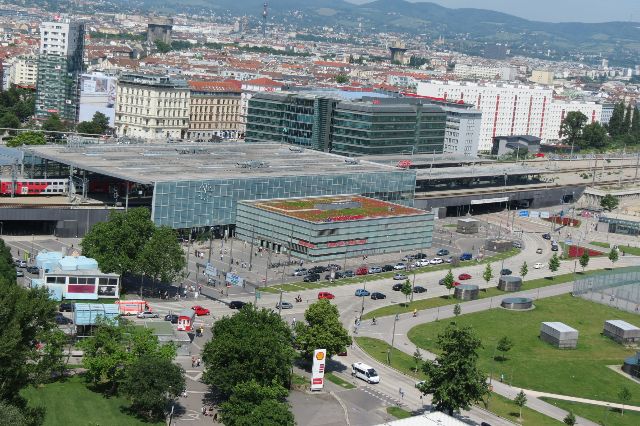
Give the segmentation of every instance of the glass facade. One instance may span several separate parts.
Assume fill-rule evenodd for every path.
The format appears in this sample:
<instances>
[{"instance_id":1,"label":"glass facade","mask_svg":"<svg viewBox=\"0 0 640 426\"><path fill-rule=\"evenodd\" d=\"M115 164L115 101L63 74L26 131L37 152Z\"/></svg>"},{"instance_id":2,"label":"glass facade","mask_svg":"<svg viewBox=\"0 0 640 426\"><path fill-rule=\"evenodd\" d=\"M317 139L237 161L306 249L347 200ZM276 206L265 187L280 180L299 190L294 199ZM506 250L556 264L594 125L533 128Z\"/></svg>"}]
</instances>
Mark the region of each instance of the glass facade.
<instances>
[{"instance_id":1,"label":"glass facade","mask_svg":"<svg viewBox=\"0 0 640 426\"><path fill-rule=\"evenodd\" d=\"M611 217L601 216L598 222L608 223L608 232L625 235L640 235L640 220L636 221L627 220Z\"/></svg>"},{"instance_id":2,"label":"glass facade","mask_svg":"<svg viewBox=\"0 0 640 426\"><path fill-rule=\"evenodd\" d=\"M237 178L164 182L156 182L152 206L152 218L157 225L164 225L177 229L235 224L237 202L241 200L259 200L263 199L304 197L311 196L356 194L412 206L415 191L416 175L412 170L390 170L379 172L351 173L339 173L333 172L322 175L278 176L266 176L251 178Z\"/></svg>"}]
</instances>

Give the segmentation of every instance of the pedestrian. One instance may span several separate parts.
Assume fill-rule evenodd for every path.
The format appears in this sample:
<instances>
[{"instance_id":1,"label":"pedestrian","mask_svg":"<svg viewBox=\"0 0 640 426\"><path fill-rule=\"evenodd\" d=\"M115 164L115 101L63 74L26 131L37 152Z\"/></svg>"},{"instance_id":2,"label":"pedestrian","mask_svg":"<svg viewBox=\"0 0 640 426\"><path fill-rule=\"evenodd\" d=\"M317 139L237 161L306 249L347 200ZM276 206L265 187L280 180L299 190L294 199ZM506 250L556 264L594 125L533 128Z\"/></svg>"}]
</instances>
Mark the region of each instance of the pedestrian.
<instances>
[{"instance_id":1,"label":"pedestrian","mask_svg":"<svg viewBox=\"0 0 640 426\"><path fill-rule=\"evenodd\" d=\"M198 358L197 363L197 367L201 367L200 366L202 362L202 359L200 358Z\"/></svg>"},{"instance_id":2,"label":"pedestrian","mask_svg":"<svg viewBox=\"0 0 640 426\"><path fill-rule=\"evenodd\" d=\"M195 356L192 356L192 368L195 368L196 359Z\"/></svg>"},{"instance_id":3,"label":"pedestrian","mask_svg":"<svg viewBox=\"0 0 640 426\"><path fill-rule=\"evenodd\" d=\"M205 417L206 415L206 408L203 404L202 409L202 413Z\"/></svg>"},{"instance_id":4,"label":"pedestrian","mask_svg":"<svg viewBox=\"0 0 640 426\"><path fill-rule=\"evenodd\" d=\"M183 398L187 398L188 394L187 395L187 390L185 390L187 389L183 390L182 395Z\"/></svg>"},{"instance_id":5,"label":"pedestrian","mask_svg":"<svg viewBox=\"0 0 640 426\"><path fill-rule=\"evenodd\" d=\"M224 258L224 256L222 253L220 256L220 261L222 262Z\"/></svg>"},{"instance_id":6,"label":"pedestrian","mask_svg":"<svg viewBox=\"0 0 640 426\"><path fill-rule=\"evenodd\" d=\"M218 413L216 412L213 417L213 421L216 422L217 422L218 417Z\"/></svg>"}]
</instances>

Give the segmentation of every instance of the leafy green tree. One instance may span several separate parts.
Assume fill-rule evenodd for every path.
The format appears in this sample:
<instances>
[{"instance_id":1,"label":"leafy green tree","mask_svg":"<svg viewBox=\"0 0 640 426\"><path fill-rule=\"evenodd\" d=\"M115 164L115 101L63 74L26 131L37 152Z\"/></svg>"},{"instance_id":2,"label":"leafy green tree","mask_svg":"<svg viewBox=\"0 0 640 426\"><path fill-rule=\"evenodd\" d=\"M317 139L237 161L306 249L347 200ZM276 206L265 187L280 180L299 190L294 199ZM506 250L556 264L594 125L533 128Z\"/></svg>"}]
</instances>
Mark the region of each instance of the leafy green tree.
<instances>
[{"instance_id":1,"label":"leafy green tree","mask_svg":"<svg viewBox=\"0 0 640 426\"><path fill-rule=\"evenodd\" d=\"M78 133L89 134L104 134L109 127L109 120L107 116L102 113L98 111L94 115L91 121L84 121L80 123L76 126L76 130Z\"/></svg>"},{"instance_id":2,"label":"leafy green tree","mask_svg":"<svg viewBox=\"0 0 640 426\"><path fill-rule=\"evenodd\" d=\"M45 408L41 407L33 408L26 406L26 402L21 403L20 406L12 405L7 402L0 400L0 417L3 425L37 426L43 425L44 421Z\"/></svg>"},{"instance_id":3,"label":"leafy green tree","mask_svg":"<svg viewBox=\"0 0 640 426\"><path fill-rule=\"evenodd\" d=\"M522 279L524 279L528 273L528 265L526 261L524 261L520 269L520 275Z\"/></svg>"},{"instance_id":4,"label":"leafy green tree","mask_svg":"<svg viewBox=\"0 0 640 426\"><path fill-rule=\"evenodd\" d=\"M575 415L571 412L569 412L565 417L563 420L564 423L569 426L574 426L576 423L576 419Z\"/></svg>"},{"instance_id":5,"label":"leafy green tree","mask_svg":"<svg viewBox=\"0 0 640 426\"><path fill-rule=\"evenodd\" d=\"M108 273L117 273L121 275L128 273L139 271L138 257L155 231L155 226L150 217L150 212L144 208L135 208L125 212L111 212L108 221L95 224L85 236L81 243L83 255L96 259L102 271Z\"/></svg>"},{"instance_id":6,"label":"leafy green tree","mask_svg":"<svg viewBox=\"0 0 640 426\"><path fill-rule=\"evenodd\" d=\"M7 147L15 147L25 145L43 145L47 143L43 134L39 132L30 131L26 131L18 134L7 141Z\"/></svg>"},{"instance_id":7,"label":"leafy green tree","mask_svg":"<svg viewBox=\"0 0 640 426\"><path fill-rule=\"evenodd\" d=\"M21 123L19 118L12 112L5 112L0 119L0 128L5 128L16 129L20 128ZM11 131L10 131L10 133L16 133Z\"/></svg>"},{"instance_id":8,"label":"leafy green tree","mask_svg":"<svg viewBox=\"0 0 640 426\"><path fill-rule=\"evenodd\" d=\"M42 130L49 131L62 132L66 130L65 124L63 123L58 115L54 113L49 116L44 122L42 126Z\"/></svg>"},{"instance_id":9,"label":"leafy green tree","mask_svg":"<svg viewBox=\"0 0 640 426\"><path fill-rule=\"evenodd\" d=\"M614 107L613 113L608 125L609 134L613 137L616 137L624 133L623 130L623 126L625 110L624 103L619 101Z\"/></svg>"},{"instance_id":10,"label":"leafy green tree","mask_svg":"<svg viewBox=\"0 0 640 426\"><path fill-rule=\"evenodd\" d=\"M252 426L256 425L273 426L291 426L295 424L294 418L285 400L289 392L277 382L263 385L253 380L239 383L234 386L230 398L220 406L221 412L221 419L225 426Z\"/></svg>"},{"instance_id":11,"label":"leafy green tree","mask_svg":"<svg viewBox=\"0 0 640 426\"><path fill-rule=\"evenodd\" d=\"M415 364L415 372L417 373L419 369L420 363L422 362L423 358L422 354L420 351L420 349L416 347L416 349L414 353L413 352L413 357Z\"/></svg>"},{"instance_id":12,"label":"leafy green tree","mask_svg":"<svg viewBox=\"0 0 640 426\"><path fill-rule=\"evenodd\" d=\"M607 194L601 199L600 204L600 206L604 209L608 211L611 211L617 208L619 204L619 201L617 197L612 195L613 194Z\"/></svg>"},{"instance_id":13,"label":"leafy green tree","mask_svg":"<svg viewBox=\"0 0 640 426\"><path fill-rule=\"evenodd\" d=\"M552 272L556 272L559 268L560 264L560 261L556 253L555 252L549 262L549 268Z\"/></svg>"},{"instance_id":14,"label":"leafy green tree","mask_svg":"<svg viewBox=\"0 0 640 426\"><path fill-rule=\"evenodd\" d=\"M612 248L609 253L608 256L609 259L612 263L613 266L619 259L619 253L617 249L616 248Z\"/></svg>"},{"instance_id":15,"label":"leafy green tree","mask_svg":"<svg viewBox=\"0 0 640 426\"><path fill-rule=\"evenodd\" d=\"M156 40L154 43L157 50L161 53L168 53L170 50L171 52L171 46L170 44L160 40Z\"/></svg>"},{"instance_id":16,"label":"leafy green tree","mask_svg":"<svg viewBox=\"0 0 640 426\"><path fill-rule=\"evenodd\" d=\"M345 351L347 346L351 344L352 340L347 331L343 326L340 320L338 309L326 299L322 299L310 305L305 312L305 322L296 322L295 332L296 336L295 341L297 346L302 352L306 359L310 360L314 350L322 348L327 350L327 357L340 353Z\"/></svg>"},{"instance_id":17,"label":"leafy green tree","mask_svg":"<svg viewBox=\"0 0 640 426\"><path fill-rule=\"evenodd\" d=\"M100 134L100 132L97 128L92 122L88 121L81 121L76 127L76 131L81 134L98 135Z\"/></svg>"},{"instance_id":18,"label":"leafy green tree","mask_svg":"<svg viewBox=\"0 0 640 426\"><path fill-rule=\"evenodd\" d=\"M155 229L151 236L142 249L139 254L138 259L139 270L143 272L147 276L152 277L155 283L158 279L166 283L173 282L179 275L186 266L186 260L184 251L178 242L178 235L176 231L168 227L164 226Z\"/></svg>"},{"instance_id":19,"label":"leafy green tree","mask_svg":"<svg viewBox=\"0 0 640 426\"><path fill-rule=\"evenodd\" d=\"M446 288L448 291L448 298L452 297L451 296L451 290L454 286L455 281L453 273L451 269L450 268L448 272L446 275L443 280L443 284Z\"/></svg>"},{"instance_id":20,"label":"leafy green tree","mask_svg":"<svg viewBox=\"0 0 640 426\"><path fill-rule=\"evenodd\" d=\"M169 402L178 396L185 387L184 371L181 367L175 364L169 359L151 355L136 358L126 369L121 388L122 392L132 401L132 409L150 421L159 421L165 418L165 408Z\"/></svg>"},{"instance_id":21,"label":"leafy green tree","mask_svg":"<svg viewBox=\"0 0 640 426\"><path fill-rule=\"evenodd\" d=\"M344 74L338 74L335 78L336 83L341 84L345 84L349 83L349 79L348 75Z\"/></svg>"},{"instance_id":22,"label":"leafy green tree","mask_svg":"<svg viewBox=\"0 0 640 426\"><path fill-rule=\"evenodd\" d=\"M587 266L590 260L590 256L589 255L588 250L584 250L583 254L580 256L579 261L581 268L582 266L583 271Z\"/></svg>"},{"instance_id":23,"label":"leafy green tree","mask_svg":"<svg viewBox=\"0 0 640 426\"><path fill-rule=\"evenodd\" d=\"M596 122L585 125L582 130L582 134L579 145L584 148L605 149L610 142L609 138L608 138L606 129L598 122Z\"/></svg>"},{"instance_id":24,"label":"leafy green tree","mask_svg":"<svg viewBox=\"0 0 640 426\"><path fill-rule=\"evenodd\" d=\"M206 370L202 378L203 382L215 388L223 398L229 397L236 384L255 380L259 385L268 386L274 383L287 387L290 382L291 368L295 353L292 345L293 339L290 327L278 314L266 309L257 310L251 305L246 305L233 317L224 317L216 322L213 327L213 339L206 343L202 355Z\"/></svg>"},{"instance_id":25,"label":"leafy green tree","mask_svg":"<svg viewBox=\"0 0 640 426\"><path fill-rule=\"evenodd\" d=\"M489 283L493 277L493 273L490 262L488 263L485 268L484 272L483 273L483 278L488 285Z\"/></svg>"},{"instance_id":26,"label":"leafy green tree","mask_svg":"<svg viewBox=\"0 0 640 426\"><path fill-rule=\"evenodd\" d=\"M65 348L69 347L69 336L57 328L45 331L39 335L38 341L47 342L39 352L39 361L34 367L32 373L38 377L37 382L46 382L50 380L53 375L63 376L67 368L67 362L70 355L68 349L65 353Z\"/></svg>"},{"instance_id":27,"label":"leafy green tree","mask_svg":"<svg viewBox=\"0 0 640 426\"><path fill-rule=\"evenodd\" d=\"M640 133L640 112L637 106L633 110L633 114L632 119L631 128L630 130L632 135L638 136Z\"/></svg>"},{"instance_id":28,"label":"leafy green tree","mask_svg":"<svg viewBox=\"0 0 640 426\"><path fill-rule=\"evenodd\" d=\"M403 284L400 291L401 291L402 294L405 295L405 304L407 304L408 298L411 295L412 291L412 287L410 281L407 279Z\"/></svg>"},{"instance_id":29,"label":"leafy green tree","mask_svg":"<svg viewBox=\"0 0 640 426\"><path fill-rule=\"evenodd\" d=\"M527 398L525 394L522 389L516 396L514 399L514 403L519 407L519 418L522 419L522 408L526 405L527 399Z\"/></svg>"},{"instance_id":30,"label":"leafy green tree","mask_svg":"<svg viewBox=\"0 0 640 426\"><path fill-rule=\"evenodd\" d=\"M618 397L622 405L621 414L622 415L624 415L624 405L628 403L628 401L632 398L632 394L628 387L624 386L623 386L618 393Z\"/></svg>"},{"instance_id":31,"label":"leafy green tree","mask_svg":"<svg viewBox=\"0 0 640 426\"><path fill-rule=\"evenodd\" d=\"M461 313L461 308L460 304L456 303L454 306L453 311L455 317L459 316Z\"/></svg>"},{"instance_id":32,"label":"leafy green tree","mask_svg":"<svg viewBox=\"0 0 640 426\"><path fill-rule=\"evenodd\" d=\"M507 352L508 352L512 349L513 345L513 341L507 336L503 336L502 338L498 340L496 347L497 351L499 351L500 355L496 357L496 360L501 361L507 360L506 356Z\"/></svg>"},{"instance_id":33,"label":"leafy green tree","mask_svg":"<svg viewBox=\"0 0 640 426\"><path fill-rule=\"evenodd\" d=\"M633 111L631 104L629 104L626 109L626 112L624 118L622 127L621 132L623 134L629 133L631 130L631 123L632 119Z\"/></svg>"},{"instance_id":34,"label":"leafy green tree","mask_svg":"<svg viewBox=\"0 0 640 426\"><path fill-rule=\"evenodd\" d=\"M437 336L436 345L440 351L435 360L427 360L423 365L423 370L427 378L418 388L424 394L432 394L432 400L437 410L450 414L460 409L467 409L472 404L479 402L489 391L486 375L477 368L478 352L482 345L472 328L451 323Z\"/></svg>"},{"instance_id":35,"label":"leafy green tree","mask_svg":"<svg viewBox=\"0 0 640 426\"><path fill-rule=\"evenodd\" d=\"M582 130L586 123L587 123L588 119L582 112L578 111L571 111L567 113L567 114L561 124L561 135L565 140L568 144L575 145L580 139L582 135Z\"/></svg>"}]
</instances>

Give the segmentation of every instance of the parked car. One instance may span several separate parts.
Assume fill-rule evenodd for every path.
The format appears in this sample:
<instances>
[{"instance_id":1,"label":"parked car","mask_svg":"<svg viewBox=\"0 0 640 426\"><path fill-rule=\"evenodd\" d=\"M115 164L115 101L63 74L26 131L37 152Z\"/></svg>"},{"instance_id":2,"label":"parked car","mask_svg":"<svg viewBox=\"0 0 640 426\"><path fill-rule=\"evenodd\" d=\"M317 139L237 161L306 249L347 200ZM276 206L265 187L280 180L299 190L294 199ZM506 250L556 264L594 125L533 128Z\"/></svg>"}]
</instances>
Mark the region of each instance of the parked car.
<instances>
[{"instance_id":1,"label":"parked car","mask_svg":"<svg viewBox=\"0 0 640 426\"><path fill-rule=\"evenodd\" d=\"M406 261L404 262L410 261L415 259L415 255L407 255L402 258L402 261Z\"/></svg>"},{"instance_id":2,"label":"parked car","mask_svg":"<svg viewBox=\"0 0 640 426\"><path fill-rule=\"evenodd\" d=\"M159 317L157 313L150 311L144 311L137 314L138 319L139 318L145 318L143 319L150 318L157 318Z\"/></svg>"},{"instance_id":3,"label":"parked car","mask_svg":"<svg viewBox=\"0 0 640 426\"><path fill-rule=\"evenodd\" d=\"M31 273L32 274L39 274L39 269L38 267L34 265L35 266L29 266L26 268L27 272Z\"/></svg>"},{"instance_id":4,"label":"parked car","mask_svg":"<svg viewBox=\"0 0 640 426\"><path fill-rule=\"evenodd\" d=\"M517 248L522 248L522 246L521 242L517 241L513 241L512 243L512 247Z\"/></svg>"},{"instance_id":5,"label":"parked car","mask_svg":"<svg viewBox=\"0 0 640 426\"><path fill-rule=\"evenodd\" d=\"M232 309L237 309L239 310L243 308L246 304L245 302L241 301L231 301L229 304L229 308Z\"/></svg>"},{"instance_id":6,"label":"parked car","mask_svg":"<svg viewBox=\"0 0 640 426\"><path fill-rule=\"evenodd\" d=\"M293 304L289 302L283 301L284 302L280 302L276 303L276 309L291 309L293 308Z\"/></svg>"},{"instance_id":7,"label":"parked car","mask_svg":"<svg viewBox=\"0 0 640 426\"><path fill-rule=\"evenodd\" d=\"M342 267L340 265L336 264L328 264L327 267L328 270L334 269L334 270L338 271L342 269Z\"/></svg>"},{"instance_id":8,"label":"parked car","mask_svg":"<svg viewBox=\"0 0 640 426\"><path fill-rule=\"evenodd\" d=\"M540 269L544 267L544 265L540 262L538 262L534 264L534 269Z\"/></svg>"},{"instance_id":9,"label":"parked car","mask_svg":"<svg viewBox=\"0 0 640 426\"><path fill-rule=\"evenodd\" d=\"M413 256L413 259L419 259L417 260L423 259L427 259L428 256L424 253L418 253Z\"/></svg>"},{"instance_id":10,"label":"parked car","mask_svg":"<svg viewBox=\"0 0 640 426\"><path fill-rule=\"evenodd\" d=\"M445 279L444 278L439 280L439 285L443 285L445 284L444 281ZM454 281L453 284L454 287L456 287L460 285L460 282L456 281Z\"/></svg>"},{"instance_id":11,"label":"parked car","mask_svg":"<svg viewBox=\"0 0 640 426\"><path fill-rule=\"evenodd\" d=\"M167 314L164 318L165 321L169 321L173 324L177 324L179 318L177 314Z\"/></svg>"},{"instance_id":12,"label":"parked car","mask_svg":"<svg viewBox=\"0 0 640 426\"><path fill-rule=\"evenodd\" d=\"M292 274L294 276L303 276L307 274L307 269L305 268L299 268L295 270L294 271Z\"/></svg>"},{"instance_id":13,"label":"parked car","mask_svg":"<svg viewBox=\"0 0 640 426\"><path fill-rule=\"evenodd\" d=\"M440 264L444 263L444 262L442 258L437 257L432 259L431 258L430 264L435 264L433 265Z\"/></svg>"},{"instance_id":14,"label":"parked car","mask_svg":"<svg viewBox=\"0 0 640 426\"><path fill-rule=\"evenodd\" d=\"M331 300L335 298L335 297L332 293L328 292L319 292L318 295L318 299L326 299Z\"/></svg>"},{"instance_id":15,"label":"parked car","mask_svg":"<svg viewBox=\"0 0 640 426\"><path fill-rule=\"evenodd\" d=\"M399 262L394 266L394 270L405 270L407 267L405 263Z\"/></svg>"},{"instance_id":16,"label":"parked car","mask_svg":"<svg viewBox=\"0 0 640 426\"><path fill-rule=\"evenodd\" d=\"M320 280L320 275L317 273L309 273L304 277L303 281L306 282L316 282Z\"/></svg>"},{"instance_id":17,"label":"parked car","mask_svg":"<svg viewBox=\"0 0 640 426\"><path fill-rule=\"evenodd\" d=\"M363 275L367 275L368 273L368 268L364 267L359 267L356 271L356 275L360 276Z\"/></svg>"},{"instance_id":18,"label":"parked car","mask_svg":"<svg viewBox=\"0 0 640 426\"><path fill-rule=\"evenodd\" d=\"M416 261L413 266L418 267L430 266L429 265L429 260L425 259L421 259L417 261Z\"/></svg>"},{"instance_id":19,"label":"parked car","mask_svg":"<svg viewBox=\"0 0 640 426\"><path fill-rule=\"evenodd\" d=\"M500 271L500 275L511 275L512 273L513 272L509 269L505 268Z\"/></svg>"},{"instance_id":20,"label":"parked car","mask_svg":"<svg viewBox=\"0 0 640 426\"><path fill-rule=\"evenodd\" d=\"M422 293L427 292L427 289L421 286L414 286L413 291L415 293Z\"/></svg>"},{"instance_id":21,"label":"parked car","mask_svg":"<svg viewBox=\"0 0 640 426\"><path fill-rule=\"evenodd\" d=\"M438 257L439 256L446 256L450 254L449 250L445 249L441 249L436 253Z\"/></svg>"},{"instance_id":22,"label":"parked car","mask_svg":"<svg viewBox=\"0 0 640 426\"><path fill-rule=\"evenodd\" d=\"M551 247L551 251L557 251L559 250L559 246L556 244L552 244Z\"/></svg>"},{"instance_id":23,"label":"parked car","mask_svg":"<svg viewBox=\"0 0 640 426\"><path fill-rule=\"evenodd\" d=\"M393 280L403 280L407 279L407 275L406 275L402 273L397 273L393 276Z\"/></svg>"},{"instance_id":24,"label":"parked car","mask_svg":"<svg viewBox=\"0 0 640 426\"><path fill-rule=\"evenodd\" d=\"M386 264L388 265L384 265L381 269L382 269L382 272L389 272L394 270L394 266L392 265Z\"/></svg>"},{"instance_id":25,"label":"parked car","mask_svg":"<svg viewBox=\"0 0 640 426\"><path fill-rule=\"evenodd\" d=\"M547 240L551 240L551 235L548 233L543 233L542 236L543 239Z\"/></svg>"},{"instance_id":26,"label":"parked car","mask_svg":"<svg viewBox=\"0 0 640 426\"><path fill-rule=\"evenodd\" d=\"M60 325L73 324L73 321L70 319L64 316L62 313L58 312L57 314L56 312L55 320L56 324Z\"/></svg>"},{"instance_id":27,"label":"parked car","mask_svg":"<svg viewBox=\"0 0 640 426\"><path fill-rule=\"evenodd\" d=\"M319 274L327 271L327 269L323 266L317 266L310 268L307 272L307 274Z\"/></svg>"},{"instance_id":28,"label":"parked car","mask_svg":"<svg viewBox=\"0 0 640 426\"><path fill-rule=\"evenodd\" d=\"M343 276L346 278L350 278L354 276L355 274L353 270L347 270L343 272Z\"/></svg>"},{"instance_id":29,"label":"parked car","mask_svg":"<svg viewBox=\"0 0 640 426\"><path fill-rule=\"evenodd\" d=\"M542 248L538 248L536 251L537 254L541 254L543 253L543 249Z\"/></svg>"},{"instance_id":30,"label":"parked car","mask_svg":"<svg viewBox=\"0 0 640 426\"><path fill-rule=\"evenodd\" d=\"M199 305L195 305L197 306L194 306L190 309L194 310L197 316L201 316L210 315L210 310L203 307Z\"/></svg>"},{"instance_id":31,"label":"parked car","mask_svg":"<svg viewBox=\"0 0 640 426\"><path fill-rule=\"evenodd\" d=\"M459 260L464 261L472 260L473 256L471 253L464 253L460 256Z\"/></svg>"},{"instance_id":32,"label":"parked car","mask_svg":"<svg viewBox=\"0 0 640 426\"><path fill-rule=\"evenodd\" d=\"M16 260L16 266L20 267L21 268L26 268L27 266L27 262L23 260Z\"/></svg>"},{"instance_id":33,"label":"parked car","mask_svg":"<svg viewBox=\"0 0 640 426\"><path fill-rule=\"evenodd\" d=\"M334 273L334 279L338 279L343 278L343 274L341 272L337 271L335 272ZM329 280L331 279L331 275L330 273L325 275L325 280Z\"/></svg>"},{"instance_id":34,"label":"parked car","mask_svg":"<svg viewBox=\"0 0 640 426\"><path fill-rule=\"evenodd\" d=\"M59 304L59 312L73 312L74 307L72 303L64 302Z\"/></svg>"},{"instance_id":35,"label":"parked car","mask_svg":"<svg viewBox=\"0 0 640 426\"><path fill-rule=\"evenodd\" d=\"M371 295L371 299L373 300L386 299L386 295L382 293L378 292L373 292Z\"/></svg>"},{"instance_id":36,"label":"parked car","mask_svg":"<svg viewBox=\"0 0 640 426\"><path fill-rule=\"evenodd\" d=\"M400 291L402 288L403 284L401 283L397 283L393 285L392 288L393 291Z\"/></svg>"},{"instance_id":37,"label":"parked car","mask_svg":"<svg viewBox=\"0 0 640 426\"><path fill-rule=\"evenodd\" d=\"M24 277L24 272L20 269L16 269L16 277Z\"/></svg>"},{"instance_id":38,"label":"parked car","mask_svg":"<svg viewBox=\"0 0 640 426\"><path fill-rule=\"evenodd\" d=\"M370 292L365 289L356 289L355 294L355 296L362 297L370 296Z\"/></svg>"},{"instance_id":39,"label":"parked car","mask_svg":"<svg viewBox=\"0 0 640 426\"><path fill-rule=\"evenodd\" d=\"M380 267L374 266L369 268L368 273L371 274L379 273L383 272L382 268Z\"/></svg>"},{"instance_id":40,"label":"parked car","mask_svg":"<svg viewBox=\"0 0 640 426\"><path fill-rule=\"evenodd\" d=\"M468 280L472 278L473 277L469 274L467 273L463 273L458 276L459 281L460 280Z\"/></svg>"},{"instance_id":41,"label":"parked car","mask_svg":"<svg viewBox=\"0 0 640 426\"><path fill-rule=\"evenodd\" d=\"M453 257L449 256L451 257L446 258L445 261L447 263L452 263L453 261Z\"/></svg>"}]
</instances>

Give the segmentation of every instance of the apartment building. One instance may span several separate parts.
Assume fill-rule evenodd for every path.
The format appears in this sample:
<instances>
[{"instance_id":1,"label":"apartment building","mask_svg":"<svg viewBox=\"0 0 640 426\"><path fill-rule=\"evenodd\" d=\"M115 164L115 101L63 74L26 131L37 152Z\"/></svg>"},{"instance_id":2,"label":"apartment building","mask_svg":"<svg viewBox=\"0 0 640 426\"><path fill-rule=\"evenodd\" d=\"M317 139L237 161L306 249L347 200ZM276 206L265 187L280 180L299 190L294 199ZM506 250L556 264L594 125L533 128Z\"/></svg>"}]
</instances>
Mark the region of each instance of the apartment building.
<instances>
[{"instance_id":1,"label":"apartment building","mask_svg":"<svg viewBox=\"0 0 640 426\"><path fill-rule=\"evenodd\" d=\"M470 78L492 80L512 81L516 79L517 75L517 68L505 66L498 67L486 65L473 65L457 63L454 68L454 75L461 78Z\"/></svg>"},{"instance_id":2,"label":"apartment building","mask_svg":"<svg viewBox=\"0 0 640 426\"><path fill-rule=\"evenodd\" d=\"M55 22L43 22L40 27L40 45L37 69L36 118L45 119L52 114L58 114L61 119L72 122L77 122L79 112L78 108L80 92L80 75L83 69L83 60L85 28L83 23L69 20L65 18Z\"/></svg>"},{"instance_id":3,"label":"apartment building","mask_svg":"<svg viewBox=\"0 0 640 426\"><path fill-rule=\"evenodd\" d=\"M190 94L189 123L187 134L188 139L207 140L220 138L227 139L236 139L242 136L241 131L241 82L233 81L215 82L189 81Z\"/></svg>"},{"instance_id":4,"label":"apartment building","mask_svg":"<svg viewBox=\"0 0 640 426\"><path fill-rule=\"evenodd\" d=\"M445 103L438 103L438 105L446 114L446 122L443 152L445 153L456 154L468 157L477 157L478 149L482 120L482 113L471 105L467 104Z\"/></svg>"},{"instance_id":5,"label":"apartment building","mask_svg":"<svg viewBox=\"0 0 640 426\"><path fill-rule=\"evenodd\" d=\"M558 140L562 138L561 129L561 125L566 116L569 112L576 111L582 112L588 119L588 123L598 122L602 122L602 118L603 106L595 102L583 101L571 101L558 99L554 99L552 103L548 105L547 118L543 134L542 139L547 141Z\"/></svg>"},{"instance_id":6,"label":"apartment building","mask_svg":"<svg viewBox=\"0 0 640 426\"><path fill-rule=\"evenodd\" d=\"M115 124L118 136L128 136L151 140L156 139L183 139L186 135L189 125L189 118L190 88L185 80L172 79L167 76L130 74L124 74L117 80Z\"/></svg>"},{"instance_id":7,"label":"apartment building","mask_svg":"<svg viewBox=\"0 0 640 426\"><path fill-rule=\"evenodd\" d=\"M38 63L38 57L35 55L24 55L12 59L10 68L9 81L10 85L13 85L21 87L35 88L37 83Z\"/></svg>"}]
</instances>

